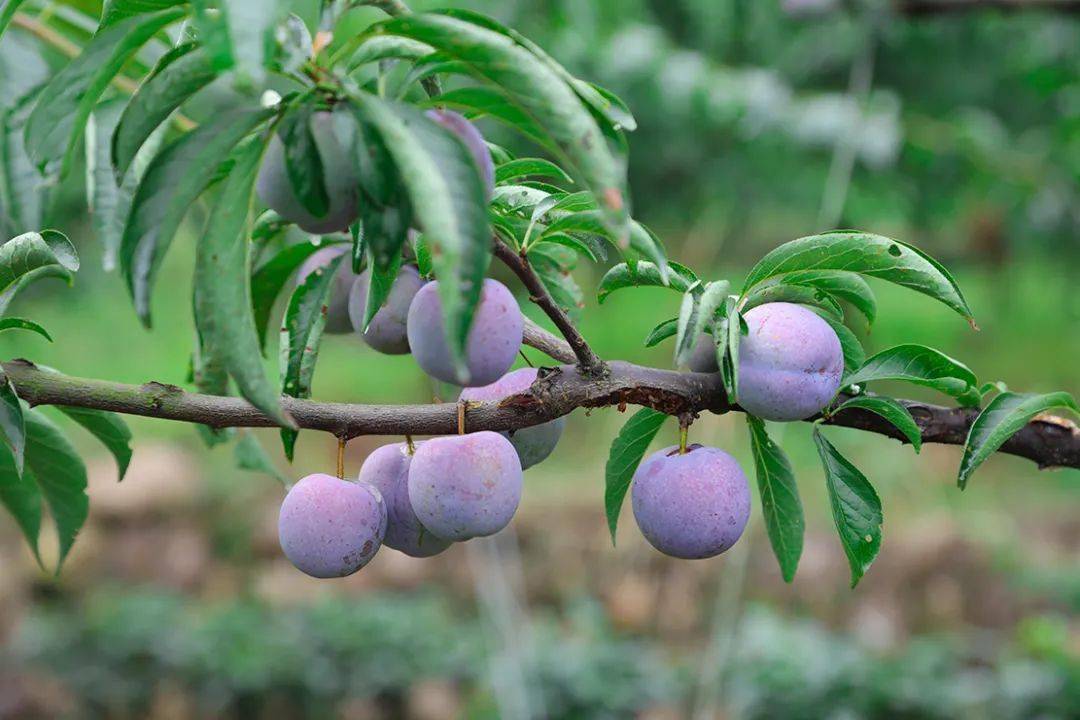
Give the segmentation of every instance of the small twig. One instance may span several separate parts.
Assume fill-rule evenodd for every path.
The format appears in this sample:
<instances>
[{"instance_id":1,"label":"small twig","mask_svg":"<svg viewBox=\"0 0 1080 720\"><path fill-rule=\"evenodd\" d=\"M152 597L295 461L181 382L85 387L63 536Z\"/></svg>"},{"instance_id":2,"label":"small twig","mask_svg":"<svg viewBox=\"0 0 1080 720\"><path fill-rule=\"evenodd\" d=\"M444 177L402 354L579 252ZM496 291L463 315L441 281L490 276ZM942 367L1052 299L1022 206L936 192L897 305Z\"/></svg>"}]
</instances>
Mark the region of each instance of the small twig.
<instances>
[{"instance_id":1,"label":"small twig","mask_svg":"<svg viewBox=\"0 0 1080 720\"><path fill-rule=\"evenodd\" d=\"M343 436L338 436L337 455L337 477L340 479L344 479L344 458L347 439Z\"/></svg>"},{"instance_id":2,"label":"small twig","mask_svg":"<svg viewBox=\"0 0 1080 720\"><path fill-rule=\"evenodd\" d=\"M457 404L457 432L460 436L466 434L465 426L465 422L467 405L467 401L463 400L459 400Z\"/></svg>"},{"instance_id":3,"label":"small twig","mask_svg":"<svg viewBox=\"0 0 1080 720\"><path fill-rule=\"evenodd\" d=\"M526 259L497 237L493 237L493 252L521 281L530 295L530 299L546 313L566 340L575 355L580 369L587 374L596 374L601 372L604 366L603 362L594 352L566 314L551 297L547 290Z\"/></svg>"}]
</instances>

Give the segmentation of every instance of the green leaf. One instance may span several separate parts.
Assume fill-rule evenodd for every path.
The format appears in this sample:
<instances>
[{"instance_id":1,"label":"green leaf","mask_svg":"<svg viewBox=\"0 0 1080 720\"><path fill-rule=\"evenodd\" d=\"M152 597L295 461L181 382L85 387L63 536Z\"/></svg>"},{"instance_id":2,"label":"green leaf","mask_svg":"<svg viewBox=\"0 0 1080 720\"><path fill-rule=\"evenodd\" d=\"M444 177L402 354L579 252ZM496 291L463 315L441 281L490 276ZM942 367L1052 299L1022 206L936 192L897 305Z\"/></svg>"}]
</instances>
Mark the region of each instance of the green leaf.
<instances>
[{"instance_id":1,"label":"green leaf","mask_svg":"<svg viewBox=\"0 0 1080 720\"><path fill-rule=\"evenodd\" d=\"M470 87L452 89L424 103L425 106L438 106L457 110L470 119L489 117L502 123L515 130L542 147L554 153L558 151L555 143L536 119L513 103L504 92L492 87Z\"/></svg>"},{"instance_id":2,"label":"green leaf","mask_svg":"<svg viewBox=\"0 0 1080 720\"><path fill-rule=\"evenodd\" d=\"M48 332L40 325L32 321L21 318L7 317L0 320L0 332L8 330L18 329L27 330L38 334L52 343L52 339Z\"/></svg>"},{"instance_id":3,"label":"green leaf","mask_svg":"<svg viewBox=\"0 0 1080 720\"><path fill-rule=\"evenodd\" d=\"M675 351L675 362L679 365L686 365L695 346L706 327L711 326L715 315L725 302L731 284L725 280L706 283L705 287L693 286L684 295L679 317Z\"/></svg>"},{"instance_id":4,"label":"green leaf","mask_svg":"<svg viewBox=\"0 0 1080 720\"><path fill-rule=\"evenodd\" d=\"M30 471L17 468L15 459L7 444L0 444L0 502L8 511L16 522L40 566L41 562L38 545L42 514L41 492Z\"/></svg>"},{"instance_id":5,"label":"green leaf","mask_svg":"<svg viewBox=\"0 0 1080 720\"><path fill-rule=\"evenodd\" d=\"M602 303L612 292L623 288L648 286L657 287L666 287L684 294L698 279L695 273L687 267L675 262L669 264L670 271L666 283L658 266L651 262L641 261L635 263L633 267L626 263L621 263L614 266L602 277L598 289L598 302Z\"/></svg>"},{"instance_id":6,"label":"green leaf","mask_svg":"<svg viewBox=\"0 0 1080 720\"><path fill-rule=\"evenodd\" d=\"M79 261L75 248L64 234L55 230L43 230L39 232L28 232L13 238L0 246L0 292L6 291L23 276L47 267L52 267L51 273L64 274L70 280L70 274L78 270Z\"/></svg>"},{"instance_id":7,"label":"green leaf","mask_svg":"<svg viewBox=\"0 0 1080 720\"><path fill-rule=\"evenodd\" d=\"M464 20L509 37L540 60L565 81L591 110L606 120L615 129L636 130L636 122L625 104L611 92L575 77L538 45L516 31L503 25L493 18L465 9L450 9L442 11L448 15Z\"/></svg>"},{"instance_id":8,"label":"green leaf","mask_svg":"<svg viewBox=\"0 0 1080 720\"><path fill-rule=\"evenodd\" d=\"M0 4L0 38L10 23L16 12L25 0L3 0Z\"/></svg>"},{"instance_id":9,"label":"green leaf","mask_svg":"<svg viewBox=\"0 0 1080 720\"><path fill-rule=\"evenodd\" d=\"M192 43L175 47L161 58L152 72L137 89L120 117L111 141L111 159L118 175L123 177L139 150L155 130L181 105L218 76L207 50Z\"/></svg>"},{"instance_id":10,"label":"green leaf","mask_svg":"<svg viewBox=\"0 0 1080 720\"><path fill-rule=\"evenodd\" d=\"M54 75L43 91L27 123L25 137L27 152L38 167L42 168L61 157L61 176L70 168L77 141L95 104L113 79L137 50L160 30L184 16L182 9L169 9L154 14L130 16L101 29L84 47L82 53Z\"/></svg>"},{"instance_id":11,"label":"green leaf","mask_svg":"<svg viewBox=\"0 0 1080 720\"><path fill-rule=\"evenodd\" d=\"M958 484L961 489L965 488L971 475L982 463L1034 417L1053 408L1068 408L1080 414L1080 408L1072 396L1065 392L1054 392L1042 394L1026 394L1003 392L992 400L973 422L968 434L958 476Z\"/></svg>"},{"instance_id":12,"label":"green leaf","mask_svg":"<svg viewBox=\"0 0 1080 720\"><path fill-rule=\"evenodd\" d=\"M219 358L243 397L283 426L292 427L292 420L281 408L278 393L268 379L262 364L259 339L253 315L250 281L248 229L256 172L268 139L265 134L242 145L235 154L235 162L211 210L205 230L198 242L195 265L195 319L200 337L210 356Z\"/></svg>"},{"instance_id":13,"label":"green leaf","mask_svg":"<svg viewBox=\"0 0 1080 720\"><path fill-rule=\"evenodd\" d=\"M284 18L287 4L282 0L230 0L220 5L225 14L230 46L230 53L241 81L253 90L257 90L264 83L266 75L265 69L268 61L267 50L271 43L270 30Z\"/></svg>"},{"instance_id":14,"label":"green leaf","mask_svg":"<svg viewBox=\"0 0 1080 720\"><path fill-rule=\"evenodd\" d=\"M888 421L908 439L917 454L921 449L921 431L908 409L901 403L893 398L882 396L860 395L849 399L830 412L832 416L844 410L857 408L871 412L878 415Z\"/></svg>"},{"instance_id":15,"label":"green leaf","mask_svg":"<svg viewBox=\"0 0 1080 720\"><path fill-rule=\"evenodd\" d=\"M629 489L633 476L647 448L669 416L649 408L643 408L635 413L625 424L611 445L605 472L605 509L613 544L620 512L626 494Z\"/></svg>"},{"instance_id":16,"label":"green leaf","mask_svg":"<svg viewBox=\"0 0 1080 720\"><path fill-rule=\"evenodd\" d=\"M739 347L742 333L747 331L746 323L738 308L736 299L730 296L725 298L721 321L714 325L713 337L716 348L718 365L729 402L738 403L739 375Z\"/></svg>"},{"instance_id":17,"label":"green leaf","mask_svg":"<svg viewBox=\"0 0 1080 720\"><path fill-rule=\"evenodd\" d=\"M217 176L223 160L241 139L274 114L272 109L242 108L221 113L165 147L151 162L138 186L123 236L120 255L122 271L135 304L136 312L145 326L150 327L150 299L158 269L188 208Z\"/></svg>"},{"instance_id":18,"label":"green leaf","mask_svg":"<svg viewBox=\"0 0 1080 720\"><path fill-rule=\"evenodd\" d=\"M612 153L596 120L558 71L510 38L486 28L450 17L431 14L413 14L388 21L372 28L375 33L412 38L428 44L455 61L466 64L475 76L502 88L516 107L533 117L555 142L557 159L586 188L591 189L601 203L607 225L615 238L622 239L628 232L629 217L625 194L625 162Z\"/></svg>"},{"instance_id":19,"label":"green leaf","mask_svg":"<svg viewBox=\"0 0 1080 720\"><path fill-rule=\"evenodd\" d=\"M785 277L784 282L760 287L747 294L743 303L743 310L748 311L761 305L777 302L797 303L818 308L835 320L842 322L844 317L842 309L830 294L816 287L805 285L788 284Z\"/></svg>"},{"instance_id":20,"label":"green leaf","mask_svg":"<svg viewBox=\"0 0 1080 720\"><path fill-rule=\"evenodd\" d=\"M371 266L371 270L369 274L369 284L366 299L362 332L366 332L374 317L387 301L402 264L403 259L399 249L397 256L392 256L390 265L384 268L377 266L373 259Z\"/></svg>"},{"instance_id":21,"label":"green leaf","mask_svg":"<svg viewBox=\"0 0 1080 720\"><path fill-rule=\"evenodd\" d=\"M284 248L260 266L253 274L251 280L252 305L257 334L260 340L260 347L265 348L266 335L275 302L288 280L309 256L328 245L324 243L319 245L309 242L301 242Z\"/></svg>"},{"instance_id":22,"label":"green leaf","mask_svg":"<svg viewBox=\"0 0 1080 720\"><path fill-rule=\"evenodd\" d=\"M52 174L43 177L27 155L23 139L26 122L37 98L37 92L32 92L17 100L11 108L0 111L0 231L4 237L32 228L41 227L50 196L56 183ZM0 65L0 76L6 70Z\"/></svg>"},{"instance_id":23,"label":"green leaf","mask_svg":"<svg viewBox=\"0 0 1080 720\"><path fill-rule=\"evenodd\" d=\"M103 4L100 23L101 28L114 24L119 21L133 16L155 12L176 6L185 4L187 0L106 0Z\"/></svg>"},{"instance_id":24,"label":"green leaf","mask_svg":"<svg viewBox=\"0 0 1080 720\"><path fill-rule=\"evenodd\" d=\"M418 271L421 276L426 279L431 279L433 275L433 268L430 249L422 234L417 233L414 238L413 249Z\"/></svg>"},{"instance_id":25,"label":"green leaf","mask_svg":"<svg viewBox=\"0 0 1080 720\"><path fill-rule=\"evenodd\" d=\"M361 123L369 124L381 138L394 162L420 229L430 247L450 346L460 373L464 372L464 347L491 254L491 230L486 211L486 191L477 166L464 144L455 136L427 117L417 108L383 100L369 94L353 95L353 102Z\"/></svg>"},{"instance_id":26,"label":"green leaf","mask_svg":"<svg viewBox=\"0 0 1080 720\"><path fill-rule=\"evenodd\" d=\"M655 326L646 339L645 344L646 347L653 347L667 338L675 336L678 330L678 317L663 321Z\"/></svg>"},{"instance_id":27,"label":"green leaf","mask_svg":"<svg viewBox=\"0 0 1080 720\"><path fill-rule=\"evenodd\" d=\"M798 271L821 270L842 270L882 279L911 289L937 299L962 315L974 326L972 313L957 284L947 270L936 261L913 246L885 237L868 233L846 232L832 232L798 239L784 244L767 254L751 271L744 285L743 295L767 279Z\"/></svg>"},{"instance_id":28,"label":"green leaf","mask_svg":"<svg viewBox=\"0 0 1080 720\"><path fill-rule=\"evenodd\" d=\"M310 398L312 379L326 321L326 312L338 268L346 257L342 254L311 273L293 292L283 319L280 334L280 374L283 394L291 397ZM295 429L283 429L281 433L286 456L292 461L297 433Z\"/></svg>"},{"instance_id":29,"label":"green leaf","mask_svg":"<svg viewBox=\"0 0 1080 720\"><path fill-rule=\"evenodd\" d=\"M435 51L430 45L405 38L395 37L372 37L363 41L349 59L348 70L350 74L364 64L390 59L409 59L414 60L431 54Z\"/></svg>"},{"instance_id":30,"label":"green leaf","mask_svg":"<svg viewBox=\"0 0 1080 720\"><path fill-rule=\"evenodd\" d=\"M866 317L868 326L873 324L876 317L877 308L875 295L862 276L854 272L827 270L794 271L783 276L783 283L797 285L808 285L824 291L837 298L847 301Z\"/></svg>"},{"instance_id":31,"label":"green leaf","mask_svg":"<svg viewBox=\"0 0 1080 720\"><path fill-rule=\"evenodd\" d=\"M0 368L0 434L10 450L17 476L21 477L23 473L26 438L25 424L21 403L7 375Z\"/></svg>"},{"instance_id":32,"label":"green leaf","mask_svg":"<svg viewBox=\"0 0 1080 720\"><path fill-rule=\"evenodd\" d=\"M568 182L572 182L572 178L556 164L544 159L536 158L521 158L499 165L495 172L495 183L502 184L526 178L545 177Z\"/></svg>"},{"instance_id":33,"label":"green leaf","mask_svg":"<svg viewBox=\"0 0 1080 720\"><path fill-rule=\"evenodd\" d=\"M669 275L669 269L670 265L661 242L653 232L643 225L635 221L631 221L629 239L629 247L647 260L657 265L663 275Z\"/></svg>"},{"instance_id":34,"label":"green leaf","mask_svg":"<svg viewBox=\"0 0 1080 720\"><path fill-rule=\"evenodd\" d=\"M287 110L278 125L277 132L283 145L286 173L294 195L308 212L317 217L325 216L329 209L329 199L324 181L324 168L311 124L311 120L316 110L314 97L309 97Z\"/></svg>"},{"instance_id":35,"label":"green leaf","mask_svg":"<svg viewBox=\"0 0 1080 720\"><path fill-rule=\"evenodd\" d=\"M785 452L769 438L763 421L747 414L748 424L759 492L762 505L762 512L771 546L779 564L784 582L792 582L802 553L805 531L804 513L791 464Z\"/></svg>"},{"instance_id":36,"label":"green leaf","mask_svg":"<svg viewBox=\"0 0 1080 720\"><path fill-rule=\"evenodd\" d=\"M528 251L528 257L531 265L556 304L576 323L580 320L584 306L584 293L569 272L576 257L571 251L568 258L564 248L556 245L539 245ZM557 249L564 250L564 253L553 252Z\"/></svg>"},{"instance_id":37,"label":"green leaf","mask_svg":"<svg viewBox=\"0 0 1080 720\"><path fill-rule=\"evenodd\" d=\"M866 360L862 366L843 381L845 385L881 380L898 380L926 386L954 397L963 403L979 400L977 379L973 372L963 364L932 348L915 344L903 344L880 352Z\"/></svg>"},{"instance_id":38,"label":"green leaf","mask_svg":"<svg viewBox=\"0 0 1080 720\"><path fill-rule=\"evenodd\" d=\"M123 480L129 465L133 452L130 443L133 436L125 421L116 413L100 410L67 406L56 406L59 410L76 422L97 438L113 456L117 464L118 474L118 481Z\"/></svg>"},{"instance_id":39,"label":"green leaf","mask_svg":"<svg viewBox=\"0 0 1080 720\"><path fill-rule=\"evenodd\" d=\"M88 514L87 479L85 467L82 460L61 429L38 411L31 410L25 414L27 436L26 453L26 471L36 481L56 526L59 539L58 572Z\"/></svg>"},{"instance_id":40,"label":"green leaf","mask_svg":"<svg viewBox=\"0 0 1080 720\"><path fill-rule=\"evenodd\" d=\"M880 499L866 477L845 458L826 440L819 426L814 426L813 437L822 462L834 521L851 570L852 588L858 583L875 559L880 549L883 517Z\"/></svg>"},{"instance_id":41,"label":"green leaf","mask_svg":"<svg viewBox=\"0 0 1080 720\"><path fill-rule=\"evenodd\" d=\"M249 431L241 432L234 449L234 458L237 468L267 474L277 479L287 488L290 484L290 480L277 467L270 458L254 434Z\"/></svg>"},{"instance_id":42,"label":"green leaf","mask_svg":"<svg viewBox=\"0 0 1080 720\"><path fill-rule=\"evenodd\" d=\"M594 262L598 262L606 257L606 250L600 242L592 238L584 239L565 233L545 233L537 241L537 243L549 243L563 246L583 255Z\"/></svg>"}]
</instances>

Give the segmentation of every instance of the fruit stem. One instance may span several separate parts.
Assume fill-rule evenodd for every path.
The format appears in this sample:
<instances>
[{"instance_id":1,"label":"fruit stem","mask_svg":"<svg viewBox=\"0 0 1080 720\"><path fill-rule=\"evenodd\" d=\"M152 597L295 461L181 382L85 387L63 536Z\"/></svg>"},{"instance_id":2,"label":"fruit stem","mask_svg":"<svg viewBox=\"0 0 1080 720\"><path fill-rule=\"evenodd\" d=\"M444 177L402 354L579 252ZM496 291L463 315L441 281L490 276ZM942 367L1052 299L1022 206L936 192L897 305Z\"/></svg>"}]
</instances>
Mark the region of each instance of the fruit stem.
<instances>
[{"instance_id":1,"label":"fruit stem","mask_svg":"<svg viewBox=\"0 0 1080 720\"><path fill-rule=\"evenodd\" d=\"M415 445L412 436L406 433L405 438L407 453L410 456L415 454Z\"/></svg>"},{"instance_id":2,"label":"fruit stem","mask_svg":"<svg viewBox=\"0 0 1080 720\"><path fill-rule=\"evenodd\" d=\"M344 479L344 458L346 443L346 439L343 437L338 437L337 458L337 477L340 479Z\"/></svg>"},{"instance_id":3,"label":"fruit stem","mask_svg":"<svg viewBox=\"0 0 1080 720\"><path fill-rule=\"evenodd\" d=\"M689 424L680 418L679 455L687 454L688 429Z\"/></svg>"},{"instance_id":4,"label":"fruit stem","mask_svg":"<svg viewBox=\"0 0 1080 720\"><path fill-rule=\"evenodd\" d=\"M465 435L465 423L466 401L460 399L457 406L457 427L459 435Z\"/></svg>"}]
</instances>

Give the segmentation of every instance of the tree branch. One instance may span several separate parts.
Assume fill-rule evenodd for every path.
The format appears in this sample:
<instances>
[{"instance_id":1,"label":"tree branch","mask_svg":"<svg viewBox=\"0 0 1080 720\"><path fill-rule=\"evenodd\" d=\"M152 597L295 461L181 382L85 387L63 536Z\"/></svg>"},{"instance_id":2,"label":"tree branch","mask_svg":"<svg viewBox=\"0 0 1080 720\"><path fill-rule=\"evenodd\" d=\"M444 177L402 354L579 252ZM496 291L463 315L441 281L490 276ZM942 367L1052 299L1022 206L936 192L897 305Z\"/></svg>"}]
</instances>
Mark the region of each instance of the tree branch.
<instances>
[{"instance_id":1,"label":"tree branch","mask_svg":"<svg viewBox=\"0 0 1080 720\"><path fill-rule=\"evenodd\" d=\"M582 408L641 405L674 415L739 411L726 400L719 374L686 373L611 361L604 376L587 377L571 365L542 369L530 390L495 403L470 404L466 412L466 431L516 429L543 423ZM78 378L40 369L29 361L17 360L2 364L18 395L30 404L71 406L223 427L275 427L274 420L240 398L189 393L176 386L152 382L139 386ZM282 397L283 406L301 428L325 431L347 439L361 435L403 435L452 434L458 431L457 404L424 405L370 405L315 402ZM1056 466L1080 468L1080 428L1062 417L1042 416L1012 436L1000 451L1034 460L1041 468ZM973 409L951 408L904 400L920 428L923 442L962 445L977 413ZM836 414L824 423L854 428L903 440L897 429L873 413L853 408Z\"/></svg>"},{"instance_id":2,"label":"tree branch","mask_svg":"<svg viewBox=\"0 0 1080 720\"><path fill-rule=\"evenodd\" d=\"M493 240L493 252L507 267L517 275L530 294L530 300L543 310L552 321L566 340L575 357L580 368L585 374L598 374L603 370L604 362L594 352L563 310L554 301L524 256L514 250L496 236Z\"/></svg>"}]
</instances>

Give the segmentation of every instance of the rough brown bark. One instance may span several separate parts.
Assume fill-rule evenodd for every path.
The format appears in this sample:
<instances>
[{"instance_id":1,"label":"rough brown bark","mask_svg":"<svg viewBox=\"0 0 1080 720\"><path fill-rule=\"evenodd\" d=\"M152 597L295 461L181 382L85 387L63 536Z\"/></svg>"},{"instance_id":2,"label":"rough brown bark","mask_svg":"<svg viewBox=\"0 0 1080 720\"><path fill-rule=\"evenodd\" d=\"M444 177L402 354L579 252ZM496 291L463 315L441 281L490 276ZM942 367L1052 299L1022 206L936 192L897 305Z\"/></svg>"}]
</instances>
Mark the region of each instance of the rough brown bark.
<instances>
[{"instance_id":1,"label":"rough brown bark","mask_svg":"<svg viewBox=\"0 0 1080 720\"><path fill-rule=\"evenodd\" d=\"M472 404L466 409L465 430L507 430L535 425L567 414L578 408L642 405L675 415L740 411L728 403L718 374L678 372L612 360L601 375L585 375L575 364L543 369L531 390L497 403ZM40 369L26 360L16 360L2 364L18 395L32 405L59 405L81 407L223 427L275 427L273 420L240 398L189 393L176 386L152 382L139 386L72 377ZM285 397L281 403L301 428L325 431L346 438L362 435L404 435L451 434L459 430L456 404L410 405L369 405L305 401ZM1029 424L1007 441L1000 451L1030 459L1042 467L1060 466L1080 468L1080 429L1064 418L1043 416ZM903 400L922 431L923 443L963 445L976 411ZM874 414L861 410L845 410L823 422L832 425L850 427L903 440L893 426Z\"/></svg>"}]
</instances>

